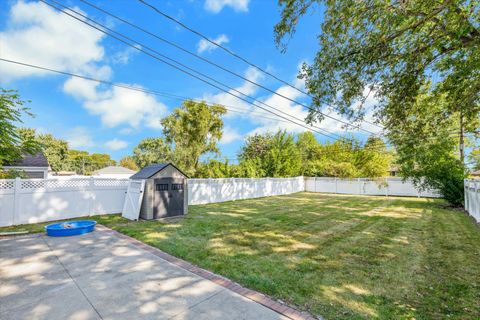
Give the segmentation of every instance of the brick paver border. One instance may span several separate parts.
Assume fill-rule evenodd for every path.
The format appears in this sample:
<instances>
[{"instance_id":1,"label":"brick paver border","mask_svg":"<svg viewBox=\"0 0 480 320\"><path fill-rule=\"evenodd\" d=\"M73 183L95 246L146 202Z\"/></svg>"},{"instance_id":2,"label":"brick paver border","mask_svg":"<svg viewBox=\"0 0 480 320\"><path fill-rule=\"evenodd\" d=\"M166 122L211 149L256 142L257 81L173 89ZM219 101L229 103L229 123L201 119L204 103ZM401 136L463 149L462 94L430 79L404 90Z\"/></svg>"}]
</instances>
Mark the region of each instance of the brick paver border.
<instances>
[{"instance_id":1,"label":"brick paver border","mask_svg":"<svg viewBox=\"0 0 480 320\"><path fill-rule=\"evenodd\" d=\"M131 237L118 232L100 224L96 224L96 228L101 231L116 236L125 240L131 244L155 255L177 266L226 288L240 295L258 303L284 316L294 320L315 320L317 319L305 312L300 311L277 301L266 295L244 287L226 278L201 268L183 260L166 253L157 248L151 246Z\"/></svg>"}]
</instances>

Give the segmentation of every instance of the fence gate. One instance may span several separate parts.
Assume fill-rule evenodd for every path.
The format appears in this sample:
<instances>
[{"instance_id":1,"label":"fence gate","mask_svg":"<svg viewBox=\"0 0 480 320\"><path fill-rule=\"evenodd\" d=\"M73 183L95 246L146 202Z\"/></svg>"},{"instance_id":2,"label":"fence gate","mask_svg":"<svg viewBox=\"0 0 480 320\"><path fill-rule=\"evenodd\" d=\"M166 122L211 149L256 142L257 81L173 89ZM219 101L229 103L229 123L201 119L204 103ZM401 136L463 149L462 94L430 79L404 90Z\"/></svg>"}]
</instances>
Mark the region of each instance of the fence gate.
<instances>
[{"instance_id":1,"label":"fence gate","mask_svg":"<svg viewBox=\"0 0 480 320\"><path fill-rule=\"evenodd\" d=\"M122 217L132 220L138 220L142 202L143 197L143 193L145 185L145 180L130 180L127 188L125 200L122 212Z\"/></svg>"}]
</instances>

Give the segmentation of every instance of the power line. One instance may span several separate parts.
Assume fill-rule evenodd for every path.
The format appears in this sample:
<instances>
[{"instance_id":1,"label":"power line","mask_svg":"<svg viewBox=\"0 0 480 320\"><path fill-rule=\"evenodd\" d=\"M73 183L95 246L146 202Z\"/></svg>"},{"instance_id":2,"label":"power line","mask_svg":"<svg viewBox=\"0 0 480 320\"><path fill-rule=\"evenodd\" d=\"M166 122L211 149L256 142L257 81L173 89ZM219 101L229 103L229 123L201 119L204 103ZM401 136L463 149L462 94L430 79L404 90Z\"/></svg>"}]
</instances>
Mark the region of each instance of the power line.
<instances>
[{"instance_id":1,"label":"power line","mask_svg":"<svg viewBox=\"0 0 480 320\"><path fill-rule=\"evenodd\" d=\"M198 102L204 102L209 105L213 105L217 103L207 101L195 99L175 94L132 86L121 83L98 79L69 72L57 70L49 68L3 58L0 57L0 61L2 61L27 67L33 68L50 72L82 79L91 81L107 85L140 92L173 99L182 101L186 100L190 100ZM255 113L253 112L249 113L232 106L224 105L227 110L234 112L246 114L247 115ZM266 114L260 113L256 113L256 116L259 117L274 121L278 121L286 123L291 123L290 121L286 121L270 117L264 116ZM449 135L453 136L458 135L458 131L452 131ZM339 141L344 143L353 142L353 139L348 141ZM437 137L426 137L425 139L434 139Z\"/></svg>"},{"instance_id":2,"label":"power line","mask_svg":"<svg viewBox=\"0 0 480 320\"><path fill-rule=\"evenodd\" d=\"M318 112L310 107L304 104L267 87L249 79L217 63L203 57L177 44L162 37L143 28L120 17L85 0L79 0L82 2L101 12L122 22L155 38L186 53L235 76L240 78L273 94L281 97L287 100L303 107L311 111ZM359 126L356 126L348 122L331 116L321 112L319 113L326 117L342 123L349 126L363 130L365 130ZM375 134L372 131L366 131L373 134Z\"/></svg>"},{"instance_id":3,"label":"power line","mask_svg":"<svg viewBox=\"0 0 480 320\"><path fill-rule=\"evenodd\" d=\"M216 104L212 102L185 97L170 93L163 92L145 89L138 87L131 86L120 83L117 83L85 76L72 73L39 66L17 61L1 58L0 57L0 61L2 61L24 66L38 69L51 72L73 77L80 78L86 80L121 88L129 90L137 91L163 97L177 100L182 101L187 100L191 100L197 102L204 102L211 106ZM253 114L257 117L263 118L274 121L278 121L291 124L291 122L280 119L276 119L272 117L265 116L265 113L257 113L253 112L249 113L243 110L239 110L234 107L226 105L222 105L229 111L238 113L247 114L245 115Z\"/></svg>"},{"instance_id":4,"label":"power line","mask_svg":"<svg viewBox=\"0 0 480 320\"><path fill-rule=\"evenodd\" d=\"M333 135L340 136L321 128L310 125L311 127L319 129L316 130L309 127L305 124L303 120L275 108L267 104L245 94L232 87L223 84L214 79L183 64L174 59L168 57L148 47L137 42L135 45L121 39L116 36L77 17L61 9L60 9L44 0L39 0L42 2L71 17L105 34L153 58L178 70L211 86L250 104L284 119L298 125L302 126L307 129L335 140L335 138L317 130L319 130L321 130ZM301 124L262 107L257 104L230 92L202 78L203 77L209 79L232 90L279 112L295 119L301 122ZM105 29L110 30L114 33L132 42L133 40L117 32L112 30L105 26L69 8L66 8L70 11L74 12L79 15L84 17ZM164 60L161 58L151 53L144 50L143 47L144 47L160 56L173 62L191 71L191 72L187 71L176 65ZM190 73L194 72L202 76L202 77Z\"/></svg>"},{"instance_id":5,"label":"power line","mask_svg":"<svg viewBox=\"0 0 480 320\"><path fill-rule=\"evenodd\" d=\"M162 11L155 6L143 0L137 0L140 2L148 7L149 7L162 16L170 20L179 25L183 28L195 34L203 39L207 41L211 44L219 48L238 59L273 78L282 83L311 98L314 99L310 94L299 88L280 78L268 71L262 68L246 59L227 48L211 40L203 34L186 25L178 20ZM302 104L301 105L307 108L313 112L317 112L325 116L325 114L315 109ZM378 127L384 128L372 122L366 120L362 120L362 121ZM350 123L345 124L361 129L362 127L354 125ZM85 3L87 1L80 0ZM371 132L369 133L376 134Z\"/></svg>"}]
</instances>

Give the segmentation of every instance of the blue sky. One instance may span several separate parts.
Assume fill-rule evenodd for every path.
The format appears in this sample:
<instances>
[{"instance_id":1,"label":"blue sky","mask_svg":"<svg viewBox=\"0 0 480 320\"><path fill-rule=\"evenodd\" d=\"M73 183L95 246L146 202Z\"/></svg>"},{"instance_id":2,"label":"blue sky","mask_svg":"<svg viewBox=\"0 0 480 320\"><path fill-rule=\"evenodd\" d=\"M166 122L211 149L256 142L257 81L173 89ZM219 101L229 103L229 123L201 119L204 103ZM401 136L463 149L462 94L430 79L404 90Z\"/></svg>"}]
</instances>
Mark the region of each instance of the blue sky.
<instances>
[{"instance_id":1,"label":"blue sky","mask_svg":"<svg viewBox=\"0 0 480 320\"><path fill-rule=\"evenodd\" d=\"M246 136L255 132L275 131L279 128L298 133L305 129L295 125L263 118L266 114L249 105L153 59L37 1L2 1L0 5L0 57L111 81L232 106L245 113L230 112L224 117L225 131L220 146L223 155L229 158L234 157ZM180 105L180 101L77 79L0 62L0 85L5 88L19 90L23 99L30 100L29 106L36 117L25 119L24 125L68 140L72 148L110 154L117 160L132 153L132 149L143 138L161 136L159 120ZM187 0L169 1L149 0L152 4L242 56L283 79L301 88L302 84L296 77L299 65L304 61L311 61L317 49L316 35L319 30L322 15L318 12L306 16L302 21L294 38L290 41L288 51L282 54L274 45L273 28L279 17L280 10L275 1L221 0ZM220 50L201 42L200 38L159 15L138 1L88 0L96 5L203 56L271 89L301 102L308 103L308 98ZM76 0L68 0L63 3L112 28L158 51L264 102L303 119L307 115L304 108L209 65L113 19ZM341 124L334 121L326 121L320 126L334 132L342 133ZM325 141L324 137L318 136L318 140Z\"/></svg>"}]
</instances>

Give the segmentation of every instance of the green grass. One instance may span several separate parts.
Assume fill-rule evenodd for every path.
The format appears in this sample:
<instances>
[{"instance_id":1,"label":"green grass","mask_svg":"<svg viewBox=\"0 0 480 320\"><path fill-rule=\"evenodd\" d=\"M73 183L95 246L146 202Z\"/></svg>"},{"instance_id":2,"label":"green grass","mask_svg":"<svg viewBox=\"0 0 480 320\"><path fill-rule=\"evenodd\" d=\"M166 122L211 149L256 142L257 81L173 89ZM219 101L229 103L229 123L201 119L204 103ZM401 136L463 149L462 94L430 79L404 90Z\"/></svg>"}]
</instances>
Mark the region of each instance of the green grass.
<instances>
[{"instance_id":1,"label":"green grass","mask_svg":"<svg viewBox=\"0 0 480 320\"><path fill-rule=\"evenodd\" d=\"M99 222L188 261L234 280L247 287L260 291L317 315L321 315L328 319L359 319L370 318L393 319L480 319L480 229L461 211L443 208L441 200L417 198L397 198L325 195L310 193L300 193L291 195L205 205L190 206L187 218L168 222L127 222L118 216L95 217ZM38 230L38 225L22 227Z\"/></svg>"}]
</instances>

